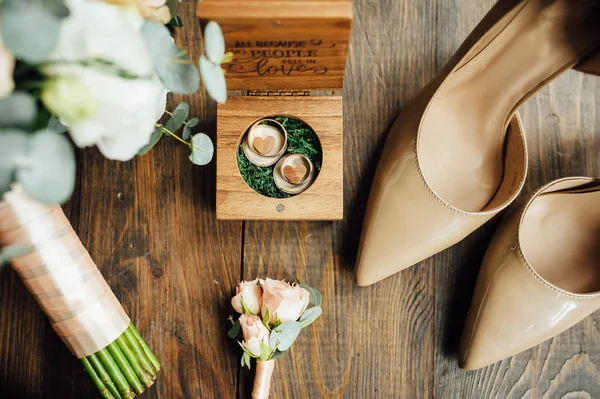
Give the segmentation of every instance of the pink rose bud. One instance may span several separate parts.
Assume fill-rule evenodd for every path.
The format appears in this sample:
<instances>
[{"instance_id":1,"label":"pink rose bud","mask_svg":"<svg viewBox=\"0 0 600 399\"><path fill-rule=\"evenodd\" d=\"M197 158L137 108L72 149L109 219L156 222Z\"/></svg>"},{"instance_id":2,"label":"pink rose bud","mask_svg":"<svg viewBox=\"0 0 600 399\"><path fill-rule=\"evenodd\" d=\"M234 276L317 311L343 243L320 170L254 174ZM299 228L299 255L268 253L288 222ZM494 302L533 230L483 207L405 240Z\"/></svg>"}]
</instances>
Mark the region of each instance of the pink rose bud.
<instances>
[{"instance_id":1,"label":"pink rose bud","mask_svg":"<svg viewBox=\"0 0 600 399\"><path fill-rule=\"evenodd\" d=\"M254 314L259 314L261 307L262 290L258 284L258 279L251 281L242 281L236 289L236 296L232 298L231 304L236 311L241 314L245 314L242 304L242 299L247 308Z\"/></svg>"},{"instance_id":2,"label":"pink rose bud","mask_svg":"<svg viewBox=\"0 0 600 399\"><path fill-rule=\"evenodd\" d=\"M262 322L259 316L246 314L242 314L239 319L242 330L243 340L244 338L243 346L256 357L261 357L261 342L269 346L270 332Z\"/></svg>"},{"instance_id":3,"label":"pink rose bud","mask_svg":"<svg viewBox=\"0 0 600 399\"><path fill-rule=\"evenodd\" d=\"M265 280L259 280L263 289L263 293L261 311L262 315L265 316L268 308L270 324L275 324L278 318L282 322L298 320L307 307L309 303L310 294L307 290L294 284L292 285L284 281L274 280L268 278Z\"/></svg>"}]
</instances>

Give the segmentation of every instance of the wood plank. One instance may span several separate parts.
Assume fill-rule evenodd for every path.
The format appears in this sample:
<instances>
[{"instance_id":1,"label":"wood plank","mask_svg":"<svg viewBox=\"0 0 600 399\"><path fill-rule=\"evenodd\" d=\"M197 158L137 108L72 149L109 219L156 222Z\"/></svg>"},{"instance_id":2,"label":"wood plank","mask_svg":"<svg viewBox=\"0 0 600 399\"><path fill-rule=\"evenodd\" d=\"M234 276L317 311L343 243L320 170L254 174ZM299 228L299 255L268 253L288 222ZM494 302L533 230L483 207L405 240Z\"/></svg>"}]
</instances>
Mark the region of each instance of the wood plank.
<instances>
[{"instance_id":1,"label":"wood plank","mask_svg":"<svg viewBox=\"0 0 600 399\"><path fill-rule=\"evenodd\" d=\"M290 222L286 223L246 222L243 273L247 280L258 276L293 280L296 276L321 290L324 300L324 314L308 331L304 331L288 355L277 361L271 393L273 398L342 398L408 398L429 396L433 388L433 274L431 268L418 267L390 278L373 287L359 288L353 284L353 265L369 186L384 137L402 105L412 98L434 73L435 63L433 49L435 39L430 28L435 22L435 9L430 2L393 1L375 3L365 0L355 2L355 16L344 90L344 170L345 222ZM253 373L243 369L241 397L249 397Z\"/></svg>"},{"instance_id":2,"label":"wood plank","mask_svg":"<svg viewBox=\"0 0 600 399\"><path fill-rule=\"evenodd\" d=\"M430 260L435 270L435 397L446 398L571 398L600 397L600 376L598 372L600 365L600 333L597 326L598 313L566 332L545 343L506 360L480 370L467 372L459 369L456 361L458 348L481 260L495 228L500 220L496 218L464 241ZM575 175L599 176L600 164L597 157L600 116L596 110L600 109L599 82L597 78L570 71L562 76L527 102L521 110L529 151L529 173L523 194L530 193L545 183L560 177ZM437 33L438 31L437 68L441 67L493 4L493 0L470 2L468 6L447 2L439 3Z\"/></svg>"}]
</instances>

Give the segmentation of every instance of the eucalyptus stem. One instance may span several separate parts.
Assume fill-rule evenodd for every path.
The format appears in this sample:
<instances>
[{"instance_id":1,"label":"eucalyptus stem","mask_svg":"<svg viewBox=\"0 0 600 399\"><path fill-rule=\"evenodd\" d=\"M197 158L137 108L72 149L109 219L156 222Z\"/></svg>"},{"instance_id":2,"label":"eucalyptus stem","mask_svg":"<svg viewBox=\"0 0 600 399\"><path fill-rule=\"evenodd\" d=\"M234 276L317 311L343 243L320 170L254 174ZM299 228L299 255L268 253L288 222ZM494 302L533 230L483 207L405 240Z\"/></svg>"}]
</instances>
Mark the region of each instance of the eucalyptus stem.
<instances>
[{"instance_id":1,"label":"eucalyptus stem","mask_svg":"<svg viewBox=\"0 0 600 399\"><path fill-rule=\"evenodd\" d=\"M85 370L91 378L94 384L97 388L101 396L106 399L115 399L111 392L107 388L94 369L87 358L80 358L81 361Z\"/></svg>"},{"instance_id":2,"label":"eucalyptus stem","mask_svg":"<svg viewBox=\"0 0 600 399\"><path fill-rule=\"evenodd\" d=\"M123 399L131 399L135 397L135 395L132 389L108 349L109 348L104 348L96 353L96 354L103 365L119 390Z\"/></svg>"},{"instance_id":3,"label":"eucalyptus stem","mask_svg":"<svg viewBox=\"0 0 600 399\"><path fill-rule=\"evenodd\" d=\"M132 367L128 362L123 353L115 341L107 346L107 347L113 358L118 365L127 380L135 393L139 395L145 390L140 381L137 377Z\"/></svg>"},{"instance_id":4,"label":"eucalyptus stem","mask_svg":"<svg viewBox=\"0 0 600 399\"><path fill-rule=\"evenodd\" d=\"M130 323L129 328L128 328L133 334L138 341L144 351L154 366L157 372L160 370L160 363L156 357L152 352L145 342L136 328L133 324L134 323Z\"/></svg>"},{"instance_id":5,"label":"eucalyptus stem","mask_svg":"<svg viewBox=\"0 0 600 399\"><path fill-rule=\"evenodd\" d=\"M168 134L187 146L191 148L191 144L178 136L162 125L161 124L157 124L154 126L159 127L161 127L162 128L164 132L168 133Z\"/></svg>"},{"instance_id":6,"label":"eucalyptus stem","mask_svg":"<svg viewBox=\"0 0 600 399\"><path fill-rule=\"evenodd\" d=\"M120 335L115 342L121 350L129 364L132 368L145 388L150 387L154 383L152 375L147 372L142 365L140 360L125 337L125 333Z\"/></svg>"},{"instance_id":7,"label":"eucalyptus stem","mask_svg":"<svg viewBox=\"0 0 600 399\"><path fill-rule=\"evenodd\" d=\"M113 396L117 399L122 399L120 394L114 383L104 367L96 355L97 354L93 354L87 357L87 358L94 369L98 375L104 383Z\"/></svg>"},{"instance_id":8,"label":"eucalyptus stem","mask_svg":"<svg viewBox=\"0 0 600 399\"><path fill-rule=\"evenodd\" d=\"M127 341L134 352L134 353L139 360L143 368L151 375L153 379L157 379L157 371L144 350L138 340L133 333L130 328L127 328L122 336L124 336Z\"/></svg>"}]
</instances>

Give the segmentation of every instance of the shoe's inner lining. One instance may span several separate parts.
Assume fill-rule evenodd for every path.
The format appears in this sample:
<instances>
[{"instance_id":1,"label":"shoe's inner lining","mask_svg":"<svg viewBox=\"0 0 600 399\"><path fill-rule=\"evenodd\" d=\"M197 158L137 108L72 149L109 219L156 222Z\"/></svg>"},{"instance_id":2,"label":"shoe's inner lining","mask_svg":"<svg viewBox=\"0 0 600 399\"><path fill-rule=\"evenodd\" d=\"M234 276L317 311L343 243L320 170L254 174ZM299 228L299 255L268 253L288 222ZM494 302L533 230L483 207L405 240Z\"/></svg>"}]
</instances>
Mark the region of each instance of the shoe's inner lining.
<instances>
[{"instance_id":1,"label":"shoe's inner lining","mask_svg":"<svg viewBox=\"0 0 600 399\"><path fill-rule=\"evenodd\" d=\"M536 198L526 212L520 231L521 248L525 257L532 268L538 272L540 276L552 284L568 292L583 294L600 291L600 191L584 193L550 193Z\"/></svg>"},{"instance_id":2,"label":"shoe's inner lining","mask_svg":"<svg viewBox=\"0 0 600 399\"><path fill-rule=\"evenodd\" d=\"M576 62L582 53L589 52L600 38L600 2L583 0L529 0L504 29L468 62L448 77L430 104L429 109L423 119L419 141L419 159L423 174L430 186L444 201L461 210L473 212L481 211L495 195L504 176L504 141L507 118L518 104L536 87L563 68Z\"/></svg>"}]
</instances>

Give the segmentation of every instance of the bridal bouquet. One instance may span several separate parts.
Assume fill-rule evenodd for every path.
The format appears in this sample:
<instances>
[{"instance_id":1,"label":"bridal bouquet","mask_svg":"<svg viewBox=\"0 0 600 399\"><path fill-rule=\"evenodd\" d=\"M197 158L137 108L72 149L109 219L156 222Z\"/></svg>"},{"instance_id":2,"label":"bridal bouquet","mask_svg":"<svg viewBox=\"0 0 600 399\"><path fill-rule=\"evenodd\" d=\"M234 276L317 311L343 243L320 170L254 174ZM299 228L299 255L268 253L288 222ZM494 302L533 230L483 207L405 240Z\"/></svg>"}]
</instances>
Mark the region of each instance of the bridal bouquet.
<instances>
[{"instance_id":1,"label":"bridal bouquet","mask_svg":"<svg viewBox=\"0 0 600 399\"><path fill-rule=\"evenodd\" d=\"M286 354L302 330L314 322L322 313L321 305L322 301L321 295L316 289L304 284L290 284L284 281L274 280L268 278L264 280L242 281L236 289L236 293L231 302L233 307L241 316L235 321L231 318L233 325L228 334L231 339L238 339L241 333L243 340L238 342L243 352L241 359L241 365L251 367L251 358L257 359L257 369L252 394L253 399L268 399L270 383L274 367L274 360Z\"/></svg>"},{"instance_id":2,"label":"bridal bouquet","mask_svg":"<svg viewBox=\"0 0 600 399\"><path fill-rule=\"evenodd\" d=\"M34 198L47 204L62 203L68 199L73 191L75 178L75 159L70 141L65 132L77 147L96 146L105 157L114 160L125 161L146 153L164 136L173 137L188 147L190 161L203 166L213 158L213 142L203 133L192 133L199 122L197 118L188 119L190 106L182 102L172 113L165 110L167 92L190 94L198 90L201 75L208 93L217 101L224 102L226 98L226 85L221 63L228 61L221 29L215 22L209 22L205 32L205 54L198 58L199 69L185 51L177 47L166 24L179 27L183 22L176 13L180 0L0 0L0 195L8 191L12 183L17 182ZM164 126L157 122L166 111L170 118Z\"/></svg>"}]
</instances>

